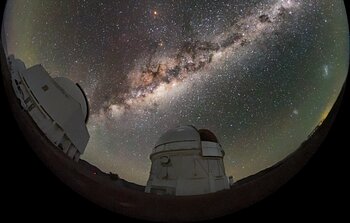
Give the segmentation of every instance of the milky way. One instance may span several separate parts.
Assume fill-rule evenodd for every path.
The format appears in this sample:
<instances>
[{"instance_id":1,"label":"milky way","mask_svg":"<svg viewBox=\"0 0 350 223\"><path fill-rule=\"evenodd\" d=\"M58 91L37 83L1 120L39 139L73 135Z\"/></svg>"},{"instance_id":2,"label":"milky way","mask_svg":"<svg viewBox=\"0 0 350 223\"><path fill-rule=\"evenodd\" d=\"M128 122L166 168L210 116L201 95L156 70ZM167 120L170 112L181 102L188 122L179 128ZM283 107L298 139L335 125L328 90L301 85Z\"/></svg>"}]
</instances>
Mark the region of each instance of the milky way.
<instances>
[{"instance_id":1,"label":"milky way","mask_svg":"<svg viewBox=\"0 0 350 223\"><path fill-rule=\"evenodd\" d=\"M320 1L308 0L177 0L118 1L70 0L53 1L39 0L14 0L8 5L5 26L8 51L24 61L29 66L41 63L54 76L66 76L79 83L87 93L90 105L91 115L88 126L91 138L83 158L107 172L113 172L130 181L145 184L148 177L150 166L149 154L160 135L170 128L188 124L212 130L218 137L226 153L225 164L227 174L239 179L259 171L276 163L299 147L312 131L327 115L338 95L346 77L349 51L347 22L343 3L339 0Z\"/></svg>"},{"instance_id":2,"label":"milky way","mask_svg":"<svg viewBox=\"0 0 350 223\"><path fill-rule=\"evenodd\" d=\"M119 116L130 109L144 106L144 103L149 104L151 100L155 105L160 96L153 94L161 94L169 91L186 81L194 74L202 72L206 72L205 68L209 66L217 67L219 63L224 62L223 57L227 60L231 59L233 54L237 53L248 44L254 44L255 41L261 40L276 30L280 28L281 23L288 14L296 14L301 2L296 2L287 0L283 0L264 7L258 7L253 11L251 16L244 17L219 35L203 40L194 40L190 39L182 43L175 54L169 55L156 47L144 65L133 70L127 75L129 82L128 92L121 96L117 94L118 102L109 106L112 117ZM204 81L211 78L207 76ZM158 46L162 46L162 41Z\"/></svg>"}]
</instances>

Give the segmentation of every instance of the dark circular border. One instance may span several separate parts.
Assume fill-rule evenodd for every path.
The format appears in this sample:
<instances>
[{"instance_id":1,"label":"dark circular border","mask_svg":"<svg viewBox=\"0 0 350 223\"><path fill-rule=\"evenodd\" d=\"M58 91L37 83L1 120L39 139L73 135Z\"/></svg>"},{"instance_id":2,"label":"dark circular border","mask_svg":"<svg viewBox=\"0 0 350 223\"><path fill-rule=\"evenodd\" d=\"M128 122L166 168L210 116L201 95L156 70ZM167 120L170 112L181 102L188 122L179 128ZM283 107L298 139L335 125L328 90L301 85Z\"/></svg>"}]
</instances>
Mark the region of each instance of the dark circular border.
<instances>
[{"instance_id":1,"label":"dark circular border","mask_svg":"<svg viewBox=\"0 0 350 223\"><path fill-rule=\"evenodd\" d=\"M11 87L10 74L7 65L6 58L3 47L1 47L1 66L3 77L4 88L8 97L9 103L12 111L26 139L38 156L53 173L75 191L97 204L117 213L142 219L161 221L187 221L204 220L226 215L237 211L261 200L269 195L278 189L297 173L298 173L316 151L326 136L335 118L341 103L345 89L345 84L337 100L330 113L323 123L313 134L299 149L275 165L256 174L239 181L229 190L217 192L213 194L184 197L160 196L148 194L127 188L119 187L108 183L104 183L104 179L97 176L91 176L82 164L73 162L67 158L59 151L55 147L40 131L27 113L22 110L14 93Z\"/></svg>"}]
</instances>

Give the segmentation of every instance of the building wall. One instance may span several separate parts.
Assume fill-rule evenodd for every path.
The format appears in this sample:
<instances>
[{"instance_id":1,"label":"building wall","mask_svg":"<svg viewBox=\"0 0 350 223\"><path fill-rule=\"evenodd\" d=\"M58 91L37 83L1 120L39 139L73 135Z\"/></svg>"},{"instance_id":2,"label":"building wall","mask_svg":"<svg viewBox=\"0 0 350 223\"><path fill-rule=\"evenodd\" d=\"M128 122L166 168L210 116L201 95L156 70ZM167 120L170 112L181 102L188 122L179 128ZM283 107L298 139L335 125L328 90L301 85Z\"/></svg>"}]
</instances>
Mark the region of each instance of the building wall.
<instances>
[{"instance_id":1,"label":"building wall","mask_svg":"<svg viewBox=\"0 0 350 223\"><path fill-rule=\"evenodd\" d=\"M200 149L193 149L195 150L173 151L168 151L161 153L159 153L152 157L152 164L149 181L147 182L146 192L150 193L153 187L161 194L184 195L193 195L210 193L229 188L229 183L225 173L223 161L221 157L202 157ZM170 161L168 161L167 156Z\"/></svg>"}]
</instances>

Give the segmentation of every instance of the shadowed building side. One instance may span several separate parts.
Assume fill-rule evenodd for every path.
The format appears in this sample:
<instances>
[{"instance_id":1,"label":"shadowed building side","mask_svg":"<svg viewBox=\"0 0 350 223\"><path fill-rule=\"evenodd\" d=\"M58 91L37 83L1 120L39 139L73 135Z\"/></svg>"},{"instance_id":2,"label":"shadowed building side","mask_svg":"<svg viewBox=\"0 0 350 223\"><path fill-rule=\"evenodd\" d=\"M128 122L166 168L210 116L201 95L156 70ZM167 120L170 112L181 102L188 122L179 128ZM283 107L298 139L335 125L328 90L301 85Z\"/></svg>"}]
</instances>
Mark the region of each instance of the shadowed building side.
<instances>
[{"instance_id":1,"label":"shadowed building side","mask_svg":"<svg viewBox=\"0 0 350 223\"><path fill-rule=\"evenodd\" d=\"M156 144L150 157L152 161L150 176L146 187L145 192L161 195L174 195L181 196L205 194L211 193L230 188L230 182L226 175L223 160L224 152L215 135L208 130L198 130L192 126L182 126L170 130L161 136Z\"/></svg>"},{"instance_id":2,"label":"shadowed building side","mask_svg":"<svg viewBox=\"0 0 350 223\"><path fill-rule=\"evenodd\" d=\"M57 146L72 159L78 161L83 153L89 140L89 134L86 125L85 120L87 120L88 111L88 107L86 98L80 87L75 84L70 80L62 77L52 78L40 64L27 69L23 62L10 56L8 60L11 74L12 86L17 97L23 109L26 110L41 130L48 138L51 142Z\"/></svg>"},{"instance_id":3,"label":"shadowed building side","mask_svg":"<svg viewBox=\"0 0 350 223\"><path fill-rule=\"evenodd\" d=\"M6 35L4 25L4 23L2 23L1 38L1 42L2 44L6 55L8 55L7 43L6 39Z\"/></svg>"}]
</instances>

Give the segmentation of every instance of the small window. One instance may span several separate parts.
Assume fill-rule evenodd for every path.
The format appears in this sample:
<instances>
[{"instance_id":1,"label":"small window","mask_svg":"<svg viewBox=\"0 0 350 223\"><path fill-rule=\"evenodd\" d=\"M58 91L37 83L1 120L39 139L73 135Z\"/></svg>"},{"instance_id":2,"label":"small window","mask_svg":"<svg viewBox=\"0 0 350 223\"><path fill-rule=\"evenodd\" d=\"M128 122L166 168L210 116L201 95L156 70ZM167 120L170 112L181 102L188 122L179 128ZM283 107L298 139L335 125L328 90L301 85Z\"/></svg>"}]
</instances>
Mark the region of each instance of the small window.
<instances>
[{"instance_id":1,"label":"small window","mask_svg":"<svg viewBox=\"0 0 350 223\"><path fill-rule=\"evenodd\" d=\"M46 91L44 92L48 91L49 87L46 85L45 85L42 87L43 91Z\"/></svg>"},{"instance_id":2,"label":"small window","mask_svg":"<svg viewBox=\"0 0 350 223\"><path fill-rule=\"evenodd\" d=\"M171 161L169 157L168 156L164 156L160 158L161 165L164 167L167 166L169 166Z\"/></svg>"}]
</instances>

